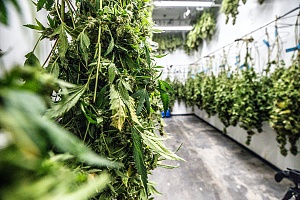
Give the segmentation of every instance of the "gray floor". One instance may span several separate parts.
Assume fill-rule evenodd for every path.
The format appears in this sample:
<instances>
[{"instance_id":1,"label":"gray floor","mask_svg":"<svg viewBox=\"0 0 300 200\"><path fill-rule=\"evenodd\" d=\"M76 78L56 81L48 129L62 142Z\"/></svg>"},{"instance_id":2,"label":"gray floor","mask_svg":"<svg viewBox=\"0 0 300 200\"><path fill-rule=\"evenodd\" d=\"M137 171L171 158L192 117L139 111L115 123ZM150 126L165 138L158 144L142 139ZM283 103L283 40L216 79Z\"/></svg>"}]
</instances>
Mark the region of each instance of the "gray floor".
<instances>
[{"instance_id":1,"label":"gray floor","mask_svg":"<svg viewBox=\"0 0 300 200\"><path fill-rule=\"evenodd\" d=\"M156 188L164 195L155 197L156 200L277 200L282 198L291 184L288 180L284 180L280 183L275 182L274 177L276 171L247 151L205 123L194 116L173 116L170 118L165 118L166 125L165 130L173 138L166 141L166 146L174 151L179 147L182 142L183 145L177 154L186 160L186 162L170 161L165 163L179 166L179 168L173 169L166 169L160 168L154 171L152 176L150 176L150 180L158 183Z\"/></svg>"}]
</instances>

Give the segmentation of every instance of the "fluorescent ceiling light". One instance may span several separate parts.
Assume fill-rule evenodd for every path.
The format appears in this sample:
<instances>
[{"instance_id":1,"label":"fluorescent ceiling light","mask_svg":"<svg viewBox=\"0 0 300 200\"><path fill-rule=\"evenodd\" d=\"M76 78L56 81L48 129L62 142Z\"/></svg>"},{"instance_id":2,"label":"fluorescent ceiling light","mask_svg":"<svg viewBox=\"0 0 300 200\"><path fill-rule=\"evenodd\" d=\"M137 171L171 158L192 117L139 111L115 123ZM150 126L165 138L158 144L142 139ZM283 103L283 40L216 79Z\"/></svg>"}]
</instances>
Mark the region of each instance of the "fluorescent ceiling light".
<instances>
[{"instance_id":1,"label":"fluorescent ceiling light","mask_svg":"<svg viewBox=\"0 0 300 200\"><path fill-rule=\"evenodd\" d=\"M158 7L211 7L213 4L213 2L209 2L193 1L154 1L153 4Z\"/></svg>"},{"instance_id":2,"label":"fluorescent ceiling light","mask_svg":"<svg viewBox=\"0 0 300 200\"><path fill-rule=\"evenodd\" d=\"M164 31L170 30L173 31L178 31L176 30L181 31L188 31L192 30L193 26L157 26L153 28Z\"/></svg>"}]
</instances>

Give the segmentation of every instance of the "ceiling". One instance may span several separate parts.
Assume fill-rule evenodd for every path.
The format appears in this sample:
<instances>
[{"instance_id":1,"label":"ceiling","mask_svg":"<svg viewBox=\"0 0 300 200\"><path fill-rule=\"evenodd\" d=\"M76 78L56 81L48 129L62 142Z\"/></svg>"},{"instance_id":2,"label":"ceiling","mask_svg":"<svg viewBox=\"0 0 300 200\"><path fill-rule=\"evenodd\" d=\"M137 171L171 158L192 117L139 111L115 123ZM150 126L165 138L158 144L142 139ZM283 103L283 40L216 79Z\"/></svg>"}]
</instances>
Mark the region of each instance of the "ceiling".
<instances>
[{"instance_id":1,"label":"ceiling","mask_svg":"<svg viewBox=\"0 0 300 200\"><path fill-rule=\"evenodd\" d=\"M153 20L157 26L185 26L192 25L192 21L196 18L197 14L204 8L198 7L158 7L154 6L153 12L152 16ZM201 2L215 2L215 0L201 0ZM186 16L188 10L190 10L190 14ZM182 1L192 1L190 0L179 0ZM156 1L160 1L158 0L153 0ZM170 1L174 1L172 0L167 0Z\"/></svg>"}]
</instances>

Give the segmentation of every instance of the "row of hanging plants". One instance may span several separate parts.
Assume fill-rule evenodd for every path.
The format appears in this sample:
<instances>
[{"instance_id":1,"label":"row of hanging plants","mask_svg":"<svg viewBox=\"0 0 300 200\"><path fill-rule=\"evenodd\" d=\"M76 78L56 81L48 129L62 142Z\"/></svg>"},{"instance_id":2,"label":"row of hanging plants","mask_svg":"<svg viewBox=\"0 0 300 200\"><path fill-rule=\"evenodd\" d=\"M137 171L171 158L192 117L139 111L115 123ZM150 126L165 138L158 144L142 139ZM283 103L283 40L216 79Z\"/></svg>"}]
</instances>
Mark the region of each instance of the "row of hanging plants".
<instances>
[{"instance_id":1,"label":"row of hanging plants","mask_svg":"<svg viewBox=\"0 0 300 200\"><path fill-rule=\"evenodd\" d=\"M207 112L209 116L217 115L225 127L224 131L226 134L226 127L238 125L247 131L248 135L246 143L249 145L254 134L262 132L263 121L269 122L271 126L277 133L277 140L282 155L286 156L289 152L296 156L298 152L298 146L300 135L300 119L299 115L300 111L300 59L296 58L291 66L285 67L282 62L280 65L273 62L277 67L273 73L269 74L265 71L263 74L255 72L253 67L249 67L247 63L241 66L242 69L238 70L233 73L223 69L216 77L214 74L207 74L203 72L196 74L193 78L192 76L183 83L177 80L169 81L176 92L171 96L180 101L184 100L187 106L195 106Z\"/></svg>"},{"instance_id":2,"label":"row of hanging plants","mask_svg":"<svg viewBox=\"0 0 300 200\"><path fill-rule=\"evenodd\" d=\"M193 29L186 34L186 41L183 40L182 33L158 33L153 35L153 41L158 42L158 53L165 53L167 52L172 53L175 49L184 47L187 54L189 54L193 51L197 51L199 47L203 42L205 40L210 40L216 31L216 20L219 9L215 8L209 8L199 13L195 20L192 21ZM222 4L220 11L225 14L226 18L226 25L231 17L233 26L236 22L236 20L238 13L238 8L241 3L246 4L247 0L223 0L221 6ZM265 0L257 0L259 4L263 4Z\"/></svg>"},{"instance_id":3,"label":"row of hanging plants","mask_svg":"<svg viewBox=\"0 0 300 200\"><path fill-rule=\"evenodd\" d=\"M202 44L203 40L210 40L215 32L216 30L216 18L215 9L208 9L210 10L205 10L198 16L196 20L193 24L193 28L187 35L185 50L188 54L193 50L197 50L200 45Z\"/></svg>"},{"instance_id":4,"label":"row of hanging plants","mask_svg":"<svg viewBox=\"0 0 300 200\"><path fill-rule=\"evenodd\" d=\"M166 33L159 33L153 34L152 39L154 42L158 43L158 49L156 50L158 54L172 53L173 52L177 49L179 49L183 47L184 43L184 41L182 33L170 33L164 32Z\"/></svg>"},{"instance_id":5,"label":"row of hanging plants","mask_svg":"<svg viewBox=\"0 0 300 200\"><path fill-rule=\"evenodd\" d=\"M1 184L0 196L4 199L19 199L20 196L12 196L16 193L27 199L150 199L157 192L148 177L152 170L159 166L172 168L160 162L164 160L183 160L164 146L163 140L167 137L159 137L158 132L164 134L160 112L168 108L169 98L168 94L172 89L166 81L159 80L159 67L155 66L147 40L152 26L150 1L140 0L129 1L76 0L76 4L69 0L53 1L38 0L35 5L38 11L43 9L48 12L45 25L36 19L36 24L28 24L24 26L38 31L41 35L33 50L26 55L25 67L11 71L0 82L0 131L13 137L13 146L1 149L0 170L1 180L7 180L4 188ZM35 54L35 49L41 40L52 41L50 54L42 65ZM56 156L60 152L68 153ZM23 165L25 162L33 165Z\"/></svg>"}]
</instances>

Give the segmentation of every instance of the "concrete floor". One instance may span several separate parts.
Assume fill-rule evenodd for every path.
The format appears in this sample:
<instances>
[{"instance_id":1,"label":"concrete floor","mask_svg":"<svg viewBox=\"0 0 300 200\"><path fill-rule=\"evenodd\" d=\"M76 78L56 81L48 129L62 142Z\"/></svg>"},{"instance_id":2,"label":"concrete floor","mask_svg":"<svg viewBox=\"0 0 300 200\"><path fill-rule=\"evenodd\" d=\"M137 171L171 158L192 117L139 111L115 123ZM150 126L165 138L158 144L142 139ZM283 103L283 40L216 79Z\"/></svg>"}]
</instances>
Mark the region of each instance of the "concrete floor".
<instances>
[{"instance_id":1,"label":"concrete floor","mask_svg":"<svg viewBox=\"0 0 300 200\"><path fill-rule=\"evenodd\" d=\"M155 188L163 194L154 198L157 200L277 200L282 199L289 186L293 186L291 182L284 180L280 183L275 182L274 178L275 170L246 150L242 147L223 135L207 124L194 116L171 116L173 117L164 119L166 124L165 130L172 138L165 142L167 147L174 151L179 147L181 143L183 144L177 154L186 160L186 162L172 161L165 162L165 164L170 164L179 166L179 168L173 169L168 169L160 168L154 171L152 176L150 176L150 180L159 184Z\"/></svg>"}]
</instances>

